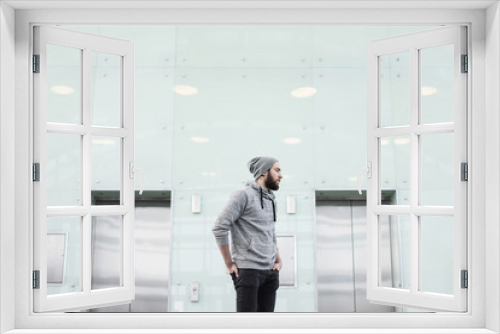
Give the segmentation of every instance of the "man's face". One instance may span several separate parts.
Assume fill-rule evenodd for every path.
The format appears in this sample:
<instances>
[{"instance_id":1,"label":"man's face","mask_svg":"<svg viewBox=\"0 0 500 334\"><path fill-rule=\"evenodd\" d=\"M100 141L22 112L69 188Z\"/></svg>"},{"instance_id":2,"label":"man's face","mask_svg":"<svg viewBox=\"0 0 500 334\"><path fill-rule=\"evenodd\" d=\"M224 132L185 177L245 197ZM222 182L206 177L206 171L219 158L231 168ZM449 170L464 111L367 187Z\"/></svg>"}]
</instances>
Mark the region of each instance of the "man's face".
<instances>
[{"instance_id":1,"label":"man's face","mask_svg":"<svg viewBox=\"0 0 500 334\"><path fill-rule=\"evenodd\" d=\"M269 189L274 190L278 190L279 188L280 180L281 180L283 176L282 176L279 162L276 162L271 168L271 169L267 171L267 175L265 177L265 186Z\"/></svg>"}]
</instances>

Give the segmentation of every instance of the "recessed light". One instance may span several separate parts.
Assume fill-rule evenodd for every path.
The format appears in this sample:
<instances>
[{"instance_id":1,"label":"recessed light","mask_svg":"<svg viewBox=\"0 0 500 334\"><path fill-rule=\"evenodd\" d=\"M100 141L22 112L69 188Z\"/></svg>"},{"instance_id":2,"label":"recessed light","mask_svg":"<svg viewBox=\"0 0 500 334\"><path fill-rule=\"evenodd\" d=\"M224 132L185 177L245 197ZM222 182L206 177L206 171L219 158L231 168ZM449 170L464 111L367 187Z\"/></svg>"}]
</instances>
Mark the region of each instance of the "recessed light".
<instances>
[{"instance_id":1,"label":"recessed light","mask_svg":"<svg viewBox=\"0 0 500 334\"><path fill-rule=\"evenodd\" d=\"M423 86L425 87L421 87L421 95L423 96L427 96L436 94L437 90L435 87L427 86Z\"/></svg>"},{"instance_id":2,"label":"recessed light","mask_svg":"<svg viewBox=\"0 0 500 334\"><path fill-rule=\"evenodd\" d=\"M110 139L92 139L92 144L103 145L112 145L116 143L114 140Z\"/></svg>"},{"instance_id":3,"label":"recessed light","mask_svg":"<svg viewBox=\"0 0 500 334\"><path fill-rule=\"evenodd\" d=\"M352 182L356 182L357 181L357 177L355 176L350 176L348 180Z\"/></svg>"},{"instance_id":4,"label":"recessed light","mask_svg":"<svg viewBox=\"0 0 500 334\"><path fill-rule=\"evenodd\" d=\"M285 144L288 144L293 145L301 143L301 139L292 137L288 137L290 138L286 138L283 140Z\"/></svg>"},{"instance_id":5,"label":"recessed light","mask_svg":"<svg viewBox=\"0 0 500 334\"><path fill-rule=\"evenodd\" d=\"M316 94L317 92L317 90L315 88L311 87L303 87L295 89L291 92L291 94L292 96L298 98L307 98L312 96Z\"/></svg>"},{"instance_id":6,"label":"recessed light","mask_svg":"<svg viewBox=\"0 0 500 334\"><path fill-rule=\"evenodd\" d=\"M410 139L408 138L396 138L394 141L395 144L398 145L405 145L410 143Z\"/></svg>"},{"instance_id":7,"label":"recessed light","mask_svg":"<svg viewBox=\"0 0 500 334\"><path fill-rule=\"evenodd\" d=\"M389 140L385 139L381 139L380 144L383 146L388 145L390 143Z\"/></svg>"},{"instance_id":8,"label":"recessed light","mask_svg":"<svg viewBox=\"0 0 500 334\"><path fill-rule=\"evenodd\" d=\"M190 96L191 95L195 95L198 93L198 89L195 87L187 85L175 85L173 89L175 93L179 94L180 95Z\"/></svg>"},{"instance_id":9,"label":"recessed light","mask_svg":"<svg viewBox=\"0 0 500 334\"><path fill-rule=\"evenodd\" d=\"M64 95L69 95L75 92L74 88L68 86L64 86L60 85L62 86L55 86L51 87L51 91L57 94Z\"/></svg>"},{"instance_id":10,"label":"recessed light","mask_svg":"<svg viewBox=\"0 0 500 334\"><path fill-rule=\"evenodd\" d=\"M192 137L191 140L196 143L207 143L211 140L209 138L203 137Z\"/></svg>"}]
</instances>

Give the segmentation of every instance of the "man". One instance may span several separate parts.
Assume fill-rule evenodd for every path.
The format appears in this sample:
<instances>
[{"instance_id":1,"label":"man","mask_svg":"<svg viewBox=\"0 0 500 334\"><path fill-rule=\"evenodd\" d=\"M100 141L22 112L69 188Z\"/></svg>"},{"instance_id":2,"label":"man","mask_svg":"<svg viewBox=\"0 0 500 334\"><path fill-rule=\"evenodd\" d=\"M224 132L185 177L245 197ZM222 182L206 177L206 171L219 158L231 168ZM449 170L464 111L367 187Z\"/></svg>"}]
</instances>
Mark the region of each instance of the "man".
<instances>
[{"instance_id":1,"label":"man","mask_svg":"<svg viewBox=\"0 0 500 334\"><path fill-rule=\"evenodd\" d=\"M231 274L236 294L236 302L237 312L274 312L276 292L279 287L279 271L282 267L282 262L280 258L275 234L276 208L273 190L278 190L282 177L280 165L277 159L269 157L256 157L248 162L248 167L255 180L247 182L244 188L234 193L226 206L216 220L212 229L226 266L226 273ZM229 246L229 232L231 232L231 252Z\"/></svg>"}]
</instances>

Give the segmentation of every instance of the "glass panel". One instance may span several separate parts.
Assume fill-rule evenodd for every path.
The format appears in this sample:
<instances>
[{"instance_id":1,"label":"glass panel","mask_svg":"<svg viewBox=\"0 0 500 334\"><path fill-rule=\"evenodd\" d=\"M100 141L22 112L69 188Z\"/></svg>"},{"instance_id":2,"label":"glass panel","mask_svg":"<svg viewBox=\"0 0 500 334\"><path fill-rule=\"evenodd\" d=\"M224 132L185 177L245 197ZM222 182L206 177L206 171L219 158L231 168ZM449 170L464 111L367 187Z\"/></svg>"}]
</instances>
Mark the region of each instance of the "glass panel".
<instances>
[{"instance_id":1,"label":"glass panel","mask_svg":"<svg viewBox=\"0 0 500 334\"><path fill-rule=\"evenodd\" d=\"M47 206L76 206L81 205L80 176L81 178L81 136L70 134L61 134L47 133L47 163L46 167L47 183Z\"/></svg>"},{"instance_id":2,"label":"glass panel","mask_svg":"<svg viewBox=\"0 0 500 334\"><path fill-rule=\"evenodd\" d=\"M91 289L93 290L118 287L122 286L122 216L92 216L92 239L91 243L92 255L92 278Z\"/></svg>"},{"instance_id":3,"label":"glass panel","mask_svg":"<svg viewBox=\"0 0 500 334\"><path fill-rule=\"evenodd\" d=\"M47 294L51 295L75 292L81 291L81 245L81 217L48 217L47 222Z\"/></svg>"},{"instance_id":4,"label":"glass panel","mask_svg":"<svg viewBox=\"0 0 500 334\"><path fill-rule=\"evenodd\" d=\"M381 119L380 123L381 127L400 126L410 125L410 81L409 77L410 59L409 51L395 54L380 56L380 97Z\"/></svg>"},{"instance_id":5,"label":"glass panel","mask_svg":"<svg viewBox=\"0 0 500 334\"><path fill-rule=\"evenodd\" d=\"M453 122L454 118L454 45L445 45L445 46L423 49L420 51L421 73L421 123L425 124L432 123Z\"/></svg>"},{"instance_id":6,"label":"glass panel","mask_svg":"<svg viewBox=\"0 0 500 334\"><path fill-rule=\"evenodd\" d=\"M379 218L379 286L385 287L398 288L410 290L410 216L380 215Z\"/></svg>"},{"instance_id":7,"label":"glass panel","mask_svg":"<svg viewBox=\"0 0 500 334\"><path fill-rule=\"evenodd\" d=\"M121 56L95 52L91 52L91 112L92 126L120 127L121 123Z\"/></svg>"},{"instance_id":8,"label":"glass panel","mask_svg":"<svg viewBox=\"0 0 500 334\"><path fill-rule=\"evenodd\" d=\"M380 167L381 171L380 188L380 192L384 189L397 189L396 195L396 201L392 201L387 204L402 205L409 205L410 203L409 191L410 183L410 136L399 136L397 137L384 137L379 139L380 151ZM381 193L380 194L380 198L382 198Z\"/></svg>"},{"instance_id":9,"label":"glass panel","mask_svg":"<svg viewBox=\"0 0 500 334\"><path fill-rule=\"evenodd\" d=\"M92 190L100 190L104 189L109 190L114 190L118 192L118 198L120 198L119 193L121 190L121 138L92 136L91 145L91 162L92 160L91 180Z\"/></svg>"},{"instance_id":10,"label":"glass panel","mask_svg":"<svg viewBox=\"0 0 500 334\"><path fill-rule=\"evenodd\" d=\"M453 285L454 277L453 273L454 253L454 217L434 217L422 216L420 219L420 234L421 278L421 291L448 294L453 294Z\"/></svg>"},{"instance_id":11,"label":"glass panel","mask_svg":"<svg viewBox=\"0 0 500 334\"><path fill-rule=\"evenodd\" d=\"M446 133L442 134L420 135L421 151L421 205L444 206L454 206L454 134L452 133Z\"/></svg>"},{"instance_id":12,"label":"glass panel","mask_svg":"<svg viewBox=\"0 0 500 334\"><path fill-rule=\"evenodd\" d=\"M47 121L57 123L80 124L81 120L81 57L82 51L79 49L57 46L48 44L46 52L47 58Z\"/></svg>"}]
</instances>

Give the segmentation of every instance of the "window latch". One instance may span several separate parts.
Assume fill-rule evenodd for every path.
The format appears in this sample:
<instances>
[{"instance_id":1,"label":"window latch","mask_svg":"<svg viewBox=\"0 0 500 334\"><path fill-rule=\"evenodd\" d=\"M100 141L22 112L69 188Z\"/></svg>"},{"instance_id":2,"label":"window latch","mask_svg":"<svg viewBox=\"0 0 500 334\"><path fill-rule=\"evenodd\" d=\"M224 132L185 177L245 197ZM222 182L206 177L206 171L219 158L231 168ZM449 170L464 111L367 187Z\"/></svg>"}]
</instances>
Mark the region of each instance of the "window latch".
<instances>
[{"instance_id":1,"label":"window latch","mask_svg":"<svg viewBox=\"0 0 500 334\"><path fill-rule=\"evenodd\" d=\"M369 160L366 168L363 168L358 171L357 178L357 185L358 191L360 195L362 194L361 187L361 174L363 173L367 173L367 178L370 179L371 179L372 175L372 170L371 166L372 164Z\"/></svg>"},{"instance_id":2,"label":"window latch","mask_svg":"<svg viewBox=\"0 0 500 334\"><path fill-rule=\"evenodd\" d=\"M132 179L134 179L134 173L140 173L141 178L140 181L140 190L139 195L142 195L144 186L144 173L141 169L137 168L134 167L134 162L132 161L130 162L129 163L129 177Z\"/></svg>"}]
</instances>

